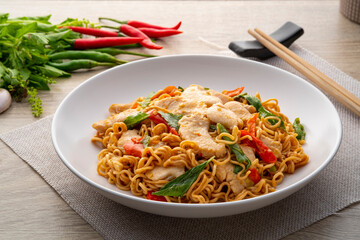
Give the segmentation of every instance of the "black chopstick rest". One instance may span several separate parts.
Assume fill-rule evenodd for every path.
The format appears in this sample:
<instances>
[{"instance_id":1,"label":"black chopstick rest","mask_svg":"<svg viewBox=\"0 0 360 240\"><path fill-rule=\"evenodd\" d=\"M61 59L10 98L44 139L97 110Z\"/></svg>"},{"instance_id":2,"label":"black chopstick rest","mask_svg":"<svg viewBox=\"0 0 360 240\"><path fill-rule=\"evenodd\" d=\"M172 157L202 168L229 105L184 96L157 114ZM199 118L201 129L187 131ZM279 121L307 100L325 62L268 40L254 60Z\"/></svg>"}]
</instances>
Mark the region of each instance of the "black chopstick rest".
<instances>
[{"instance_id":1,"label":"black chopstick rest","mask_svg":"<svg viewBox=\"0 0 360 240\"><path fill-rule=\"evenodd\" d=\"M276 56L256 40L252 41L232 41L229 45L229 49L236 53L238 55L242 57L254 57L263 60L267 59L271 57ZM303 35L304 31L301 27L289 21L283 25L277 30L269 35L273 38L287 47L288 47L297 39L302 35Z\"/></svg>"}]
</instances>

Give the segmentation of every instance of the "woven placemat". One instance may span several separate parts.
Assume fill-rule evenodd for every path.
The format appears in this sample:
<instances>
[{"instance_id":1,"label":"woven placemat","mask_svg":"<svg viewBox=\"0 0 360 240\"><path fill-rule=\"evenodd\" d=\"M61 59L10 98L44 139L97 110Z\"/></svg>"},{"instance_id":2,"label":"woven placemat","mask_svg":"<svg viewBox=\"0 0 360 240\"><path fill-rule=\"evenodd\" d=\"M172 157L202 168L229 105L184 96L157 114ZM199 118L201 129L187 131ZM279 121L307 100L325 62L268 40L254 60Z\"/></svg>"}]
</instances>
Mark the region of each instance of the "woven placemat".
<instances>
[{"instance_id":1,"label":"woven placemat","mask_svg":"<svg viewBox=\"0 0 360 240\"><path fill-rule=\"evenodd\" d=\"M283 200L264 208L234 216L206 219L189 219L166 217L150 214L131 209L114 202L104 197L71 173L61 161L53 148L50 131L52 116L44 118L34 123L1 135L0 138L18 155L41 175L49 185L53 187L64 200L105 239L278 239L305 227L338 211L360 200L360 183L359 179L360 165L359 157L360 153L360 118L330 97L340 115L343 126L343 141L336 156L320 174L304 188ZM317 56L295 44L292 50L359 97L360 93L360 83ZM288 65L276 57L265 62L299 75ZM238 57L229 51L225 51L218 54Z\"/></svg>"}]
</instances>

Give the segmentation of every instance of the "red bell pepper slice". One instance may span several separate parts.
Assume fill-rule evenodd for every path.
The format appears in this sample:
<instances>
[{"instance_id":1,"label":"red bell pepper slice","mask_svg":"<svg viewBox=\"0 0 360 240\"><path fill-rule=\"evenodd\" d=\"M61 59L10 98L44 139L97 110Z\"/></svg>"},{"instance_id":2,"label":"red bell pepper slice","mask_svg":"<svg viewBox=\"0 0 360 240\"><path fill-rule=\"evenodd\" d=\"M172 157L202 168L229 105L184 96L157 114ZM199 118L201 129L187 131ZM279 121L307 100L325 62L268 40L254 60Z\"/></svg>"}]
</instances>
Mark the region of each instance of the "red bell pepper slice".
<instances>
[{"instance_id":1,"label":"red bell pepper slice","mask_svg":"<svg viewBox=\"0 0 360 240\"><path fill-rule=\"evenodd\" d=\"M250 174L247 176L255 183L253 184L257 184L261 179L261 177L258 172L255 168L251 168L250 170L249 168Z\"/></svg>"},{"instance_id":2,"label":"red bell pepper slice","mask_svg":"<svg viewBox=\"0 0 360 240\"><path fill-rule=\"evenodd\" d=\"M239 88L229 91L223 91L223 95L224 94L230 97L233 97L238 95L241 94L242 90L243 92L244 87L239 87Z\"/></svg>"},{"instance_id":3,"label":"red bell pepper slice","mask_svg":"<svg viewBox=\"0 0 360 240\"><path fill-rule=\"evenodd\" d=\"M130 155L137 157L141 157L143 152L144 148L142 143L136 143L133 141L134 137L131 141L126 142L123 146L124 149L127 154Z\"/></svg>"},{"instance_id":4,"label":"red bell pepper slice","mask_svg":"<svg viewBox=\"0 0 360 240\"><path fill-rule=\"evenodd\" d=\"M166 120L157 112L155 110L151 110L153 111L148 112L149 116L149 119L153 121L155 124L159 124L161 123L165 124L169 132L173 134L178 136L179 135L176 129L172 127L170 127Z\"/></svg>"},{"instance_id":5,"label":"red bell pepper slice","mask_svg":"<svg viewBox=\"0 0 360 240\"><path fill-rule=\"evenodd\" d=\"M277 160L276 156L274 154L261 140L257 138L252 134L247 131L243 130L241 130L241 136L250 136L252 139L251 144L249 144L249 146L253 147L262 160L267 163L275 163Z\"/></svg>"},{"instance_id":6,"label":"red bell pepper slice","mask_svg":"<svg viewBox=\"0 0 360 240\"><path fill-rule=\"evenodd\" d=\"M256 135L256 120L258 117L258 113L255 113L247 122L247 124L248 132L253 135Z\"/></svg>"},{"instance_id":7,"label":"red bell pepper slice","mask_svg":"<svg viewBox=\"0 0 360 240\"><path fill-rule=\"evenodd\" d=\"M156 201L160 201L167 202L166 198L164 196L160 196L154 195L151 193L154 191L148 191L147 195L146 196L147 199Z\"/></svg>"}]
</instances>

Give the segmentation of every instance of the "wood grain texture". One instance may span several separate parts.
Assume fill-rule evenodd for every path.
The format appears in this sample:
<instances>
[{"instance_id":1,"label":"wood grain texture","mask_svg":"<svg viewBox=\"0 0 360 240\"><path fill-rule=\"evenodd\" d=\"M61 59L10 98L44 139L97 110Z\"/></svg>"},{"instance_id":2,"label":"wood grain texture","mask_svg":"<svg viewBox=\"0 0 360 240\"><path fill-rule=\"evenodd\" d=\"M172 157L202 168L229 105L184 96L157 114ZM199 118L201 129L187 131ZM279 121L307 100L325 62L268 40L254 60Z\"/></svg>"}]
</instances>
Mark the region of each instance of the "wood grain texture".
<instances>
[{"instance_id":1,"label":"wood grain texture","mask_svg":"<svg viewBox=\"0 0 360 240\"><path fill-rule=\"evenodd\" d=\"M349 21L340 14L338 1L144 1L34 1L16 0L10 1L0 0L2 12L9 12L12 16L52 14L52 22L58 22L68 17L88 18L96 22L96 17L103 16L127 19L145 20L153 23L171 25L182 19L184 34L159 41L165 48L159 52L142 50L147 53L157 53L161 55L195 53L213 53L226 48L230 41L252 39L247 33L247 29L258 27L269 34L286 21L292 21L305 28L305 34L296 42L313 52L356 79L360 79L360 26ZM42 178L7 147L4 143L0 142L0 239L101 239L100 235L65 203L51 187L46 184ZM360 234L360 204L355 204L345 209L284 238L285 239L357 239ZM57 84L53 85L50 92L40 92L44 107L43 117L53 114L61 101L70 91L84 81L102 70L102 69L73 74L72 78L58 80ZM0 133L8 131L38 120L31 115L28 103L14 103L10 109L0 115ZM210 44L200 40L205 38Z\"/></svg>"}]
</instances>

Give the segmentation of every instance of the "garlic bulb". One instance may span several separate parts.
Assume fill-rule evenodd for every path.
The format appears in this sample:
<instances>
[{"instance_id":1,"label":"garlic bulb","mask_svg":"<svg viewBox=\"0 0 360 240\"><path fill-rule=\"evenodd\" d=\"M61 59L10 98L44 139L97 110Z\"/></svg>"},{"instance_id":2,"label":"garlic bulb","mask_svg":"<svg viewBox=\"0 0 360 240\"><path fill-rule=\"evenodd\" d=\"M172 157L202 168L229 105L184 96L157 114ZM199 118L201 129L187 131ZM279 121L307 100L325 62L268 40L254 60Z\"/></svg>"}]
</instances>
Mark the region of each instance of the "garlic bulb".
<instances>
[{"instance_id":1,"label":"garlic bulb","mask_svg":"<svg viewBox=\"0 0 360 240\"><path fill-rule=\"evenodd\" d=\"M12 100L10 93L5 89L1 88L0 89L0 113L4 112L4 111L10 107Z\"/></svg>"}]
</instances>

